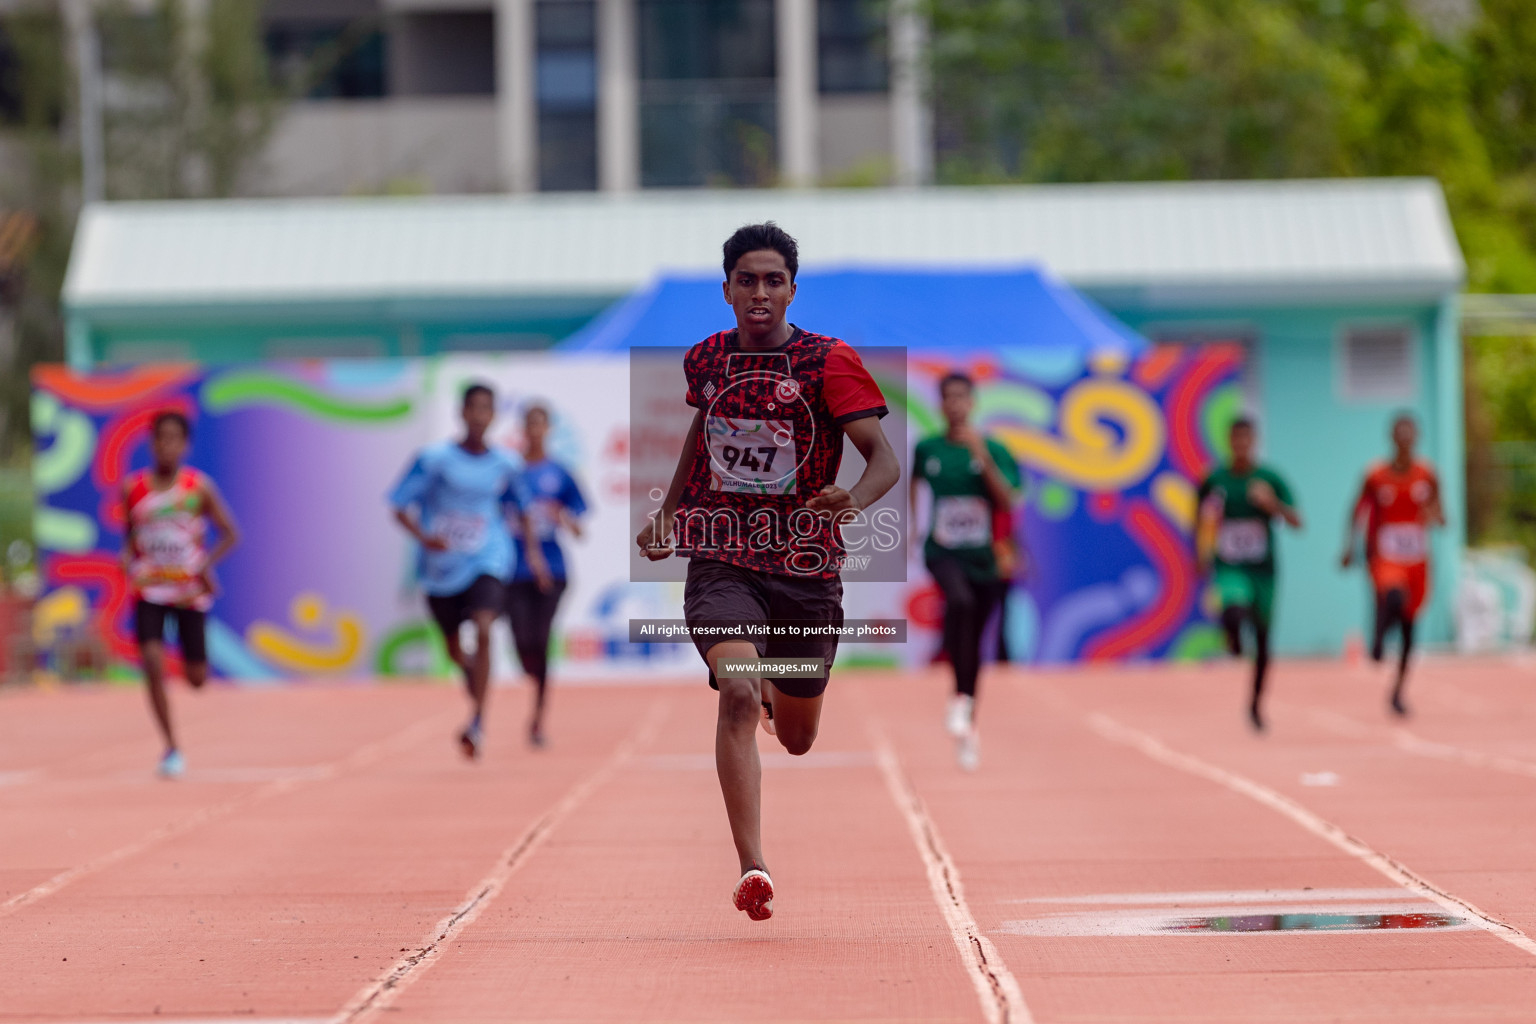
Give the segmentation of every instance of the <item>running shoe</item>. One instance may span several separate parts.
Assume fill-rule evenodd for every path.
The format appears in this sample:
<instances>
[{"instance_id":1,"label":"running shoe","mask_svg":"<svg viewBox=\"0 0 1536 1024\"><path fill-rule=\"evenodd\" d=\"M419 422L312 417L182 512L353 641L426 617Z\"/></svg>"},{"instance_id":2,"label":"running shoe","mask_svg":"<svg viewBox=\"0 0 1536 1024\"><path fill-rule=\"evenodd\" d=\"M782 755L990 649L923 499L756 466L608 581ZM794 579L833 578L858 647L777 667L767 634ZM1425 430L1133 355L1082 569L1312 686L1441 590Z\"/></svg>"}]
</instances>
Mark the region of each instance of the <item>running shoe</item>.
<instances>
[{"instance_id":1,"label":"running shoe","mask_svg":"<svg viewBox=\"0 0 1536 1024\"><path fill-rule=\"evenodd\" d=\"M1409 711L1400 694L1394 691L1390 699L1390 707L1393 713L1400 717L1408 717Z\"/></svg>"},{"instance_id":2,"label":"running shoe","mask_svg":"<svg viewBox=\"0 0 1536 1024\"><path fill-rule=\"evenodd\" d=\"M459 741L462 752L467 759L474 760L479 758L483 745L483 737L481 729L477 724L471 724L460 734Z\"/></svg>"},{"instance_id":3,"label":"running shoe","mask_svg":"<svg viewBox=\"0 0 1536 1024\"><path fill-rule=\"evenodd\" d=\"M975 772L979 766L979 737L975 728L971 727L958 737L956 743L956 757L958 766L965 772Z\"/></svg>"},{"instance_id":4,"label":"running shoe","mask_svg":"<svg viewBox=\"0 0 1536 1024\"><path fill-rule=\"evenodd\" d=\"M752 921L765 921L772 916L773 885L767 872L761 869L755 868L746 872L739 881L733 894L733 902L736 909L746 912Z\"/></svg>"},{"instance_id":5,"label":"running shoe","mask_svg":"<svg viewBox=\"0 0 1536 1024\"><path fill-rule=\"evenodd\" d=\"M958 740L965 736L973 727L975 697L964 694L956 694L950 701L946 718L946 728L949 734Z\"/></svg>"},{"instance_id":6,"label":"running shoe","mask_svg":"<svg viewBox=\"0 0 1536 1024\"><path fill-rule=\"evenodd\" d=\"M1265 722L1261 712L1260 703L1256 700L1250 703L1249 714L1250 724L1255 731L1262 733L1265 729Z\"/></svg>"},{"instance_id":7,"label":"running shoe","mask_svg":"<svg viewBox=\"0 0 1536 1024\"><path fill-rule=\"evenodd\" d=\"M764 731L771 736L776 736L776 728L773 718L773 711L771 703L764 701L762 704L762 715L761 724Z\"/></svg>"},{"instance_id":8,"label":"running shoe","mask_svg":"<svg viewBox=\"0 0 1536 1024\"><path fill-rule=\"evenodd\" d=\"M535 722L531 724L529 732L529 742L532 747L537 748L543 748L546 742L541 723Z\"/></svg>"},{"instance_id":9,"label":"running shoe","mask_svg":"<svg viewBox=\"0 0 1536 1024\"><path fill-rule=\"evenodd\" d=\"M180 779L186 771L184 759L178 750L173 749L166 752L158 764L157 773L161 778L170 779Z\"/></svg>"}]
</instances>

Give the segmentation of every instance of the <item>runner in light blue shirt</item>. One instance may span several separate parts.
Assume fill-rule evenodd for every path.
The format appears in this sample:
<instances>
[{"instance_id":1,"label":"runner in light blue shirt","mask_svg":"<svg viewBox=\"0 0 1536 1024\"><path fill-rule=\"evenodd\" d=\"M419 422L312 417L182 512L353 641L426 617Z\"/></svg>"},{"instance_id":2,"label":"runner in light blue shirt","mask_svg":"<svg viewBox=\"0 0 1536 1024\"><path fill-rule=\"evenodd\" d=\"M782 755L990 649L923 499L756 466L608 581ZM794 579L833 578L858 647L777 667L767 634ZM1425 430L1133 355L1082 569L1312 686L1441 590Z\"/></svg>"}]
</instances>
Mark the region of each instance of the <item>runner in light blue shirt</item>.
<instances>
[{"instance_id":1,"label":"runner in light blue shirt","mask_svg":"<svg viewBox=\"0 0 1536 1024\"><path fill-rule=\"evenodd\" d=\"M544 745L543 720L548 671L548 655L552 623L567 582L566 564L557 533L563 528L580 538L579 516L586 511L587 504L573 476L564 466L549 457L544 443L551 424L548 409L535 404L525 411L525 466L521 477L528 515L524 517L538 543L528 543L529 531L519 530L516 539L517 565L507 588L507 609L519 661L536 686L534 710L529 729L530 743L537 748ZM541 578L536 571L539 560L548 566L548 579Z\"/></svg>"},{"instance_id":2,"label":"runner in light blue shirt","mask_svg":"<svg viewBox=\"0 0 1536 1024\"><path fill-rule=\"evenodd\" d=\"M418 571L432 616L443 634L450 658L461 668L473 707L473 717L458 739L466 757L475 758L481 751L483 718L490 671L490 632L505 605L504 581L512 569L512 545L505 521L515 515L527 529L526 502L519 483L518 460L509 452L488 446L484 437L495 415L495 392L481 383L465 389L462 410L465 427L464 440L433 445L421 451L388 496L397 520L420 544ZM476 631L476 649L467 653L460 643L460 625L472 620ZM540 552L530 556L530 570L536 578L548 578Z\"/></svg>"}]
</instances>

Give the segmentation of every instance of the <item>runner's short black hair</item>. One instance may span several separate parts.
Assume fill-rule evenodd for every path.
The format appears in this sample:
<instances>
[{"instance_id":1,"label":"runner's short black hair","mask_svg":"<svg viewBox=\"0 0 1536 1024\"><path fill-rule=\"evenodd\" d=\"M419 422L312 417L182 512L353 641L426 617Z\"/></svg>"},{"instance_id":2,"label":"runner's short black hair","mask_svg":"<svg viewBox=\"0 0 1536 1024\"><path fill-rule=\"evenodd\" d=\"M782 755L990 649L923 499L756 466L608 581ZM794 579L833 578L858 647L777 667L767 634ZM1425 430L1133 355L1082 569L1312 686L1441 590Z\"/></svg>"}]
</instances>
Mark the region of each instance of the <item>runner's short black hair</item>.
<instances>
[{"instance_id":1,"label":"runner's short black hair","mask_svg":"<svg viewBox=\"0 0 1536 1024\"><path fill-rule=\"evenodd\" d=\"M798 270L798 246L796 240L771 221L759 224L747 225L737 229L723 245L723 265L725 276L729 278L741 257L750 252L762 250L774 250L782 256L792 281L796 278Z\"/></svg>"},{"instance_id":2,"label":"runner's short black hair","mask_svg":"<svg viewBox=\"0 0 1536 1024\"><path fill-rule=\"evenodd\" d=\"M546 421L552 422L552 416L548 407L542 402L535 401L529 404L524 408L523 413L525 419L530 416L536 413L542 415Z\"/></svg>"},{"instance_id":3,"label":"runner's short black hair","mask_svg":"<svg viewBox=\"0 0 1536 1024\"><path fill-rule=\"evenodd\" d=\"M472 398L477 394L483 393L491 400L494 406L495 398L495 391L488 385L479 382L468 385L465 389L462 396L462 406L467 406Z\"/></svg>"},{"instance_id":4,"label":"runner's short black hair","mask_svg":"<svg viewBox=\"0 0 1536 1024\"><path fill-rule=\"evenodd\" d=\"M157 433L162 425L168 422L178 424L185 438L190 439L191 433L190 422L184 414L176 410L164 410L157 413L151 421L151 435Z\"/></svg>"},{"instance_id":5,"label":"runner's short black hair","mask_svg":"<svg viewBox=\"0 0 1536 1024\"><path fill-rule=\"evenodd\" d=\"M941 397L948 386L957 383L962 384L970 391L974 392L975 386L973 378L964 372L956 371L951 371L940 380L938 387L938 391Z\"/></svg>"},{"instance_id":6,"label":"runner's short black hair","mask_svg":"<svg viewBox=\"0 0 1536 1024\"><path fill-rule=\"evenodd\" d=\"M1243 414L1234 418L1229 428L1229 433L1239 429L1256 430L1256 421L1251 415Z\"/></svg>"},{"instance_id":7,"label":"runner's short black hair","mask_svg":"<svg viewBox=\"0 0 1536 1024\"><path fill-rule=\"evenodd\" d=\"M1394 413L1391 423L1394 428L1398 423L1407 422L1418 428L1418 423L1417 417L1412 410L1405 409L1401 409Z\"/></svg>"}]
</instances>

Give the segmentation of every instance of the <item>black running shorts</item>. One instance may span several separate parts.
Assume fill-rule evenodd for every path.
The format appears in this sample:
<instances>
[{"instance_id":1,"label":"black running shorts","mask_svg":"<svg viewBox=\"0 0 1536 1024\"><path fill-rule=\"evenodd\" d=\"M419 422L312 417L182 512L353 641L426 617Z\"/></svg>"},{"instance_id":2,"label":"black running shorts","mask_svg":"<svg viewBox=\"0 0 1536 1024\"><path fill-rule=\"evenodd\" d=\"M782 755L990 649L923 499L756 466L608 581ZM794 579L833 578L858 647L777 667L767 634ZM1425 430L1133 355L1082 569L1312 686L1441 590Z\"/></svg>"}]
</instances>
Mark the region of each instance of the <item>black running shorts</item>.
<instances>
[{"instance_id":1,"label":"black running shorts","mask_svg":"<svg viewBox=\"0 0 1536 1024\"><path fill-rule=\"evenodd\" d=\"M135 606L135 633L140 646L151 641L165 642L165 622L170 618L176 619L178 645L184 662L190 664L206 664L208 660L206 640L206 613L200 610L155 604L139 599Z\"/></svg>"},{"instance_id":2,"label":"black running shorts","mask_svg":"<svg viewBox=\"0 0 1536 1024\"><path fill-rule=\"evenodd\" d=\"M811 623L841 627L843 619L841 579L768 573L694 556L688 566L684 594L684 618L690 629L700 625L767 625L779 622ZM760 658L823 658L829 674L838 645L836 636L797 640L752 638ZM787 696L811 698L823 693L828 682L825 675L821 678L797 678L773 679L773 685ZM709 649L721 640L701 635L693 641L706 662ZM711 671L709 684L718 690L718 683Z\"/></svg>"},{"instance_id":3,"label":"black running shorts","mask_svg":"<svg viewBox=\"0 0 1536 1024\"><path fill-rule=\"evenodd\" d=\"M480 575L464 591L450 595L428 595L427 600L431 615L445 636L456 636L461 623L472 619L478 611L493 611L498 618L503 613L505 600L503 581L489 575Z\"/></svg>"}]
</instances>

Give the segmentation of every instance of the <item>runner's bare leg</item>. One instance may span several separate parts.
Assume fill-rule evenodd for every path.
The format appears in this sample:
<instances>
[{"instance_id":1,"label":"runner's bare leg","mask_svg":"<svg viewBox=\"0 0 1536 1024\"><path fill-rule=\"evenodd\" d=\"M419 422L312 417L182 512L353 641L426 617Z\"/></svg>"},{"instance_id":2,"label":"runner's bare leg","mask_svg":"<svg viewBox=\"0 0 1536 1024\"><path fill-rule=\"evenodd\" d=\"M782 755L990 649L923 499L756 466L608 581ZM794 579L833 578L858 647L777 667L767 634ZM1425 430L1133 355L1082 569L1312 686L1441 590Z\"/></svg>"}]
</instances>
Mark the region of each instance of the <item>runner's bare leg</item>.
<instances>
[{"instance_id":1,"label":"runner's bare leg","mask_svg":"<svg viewBox=\"0 0 1536 1024\"><path fill-rule=\"evenodd\" d=\"M165 687L164 642L150 639L141 645L141 655L149 700L160 731L168 750L177 749Z\"/></svg>"},{"instance_id":2,"label":"runner's bare leg","mask_svg":"<svg viewBox=\"0 0 1536 1024\"><path fill-rule=\"evenodd\" d=\"M753 868L766 868L761 848L761 767L756 737L761 711L761 684L759 680L745 677L721 678L716 668L721 659L752 659L758 656L755 645L742 641L728 641L713 645L706 657L719 685L719 706L716 741L716 765L727 814L743 874Z\"/></svg>"}]
</instances>

